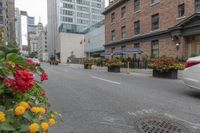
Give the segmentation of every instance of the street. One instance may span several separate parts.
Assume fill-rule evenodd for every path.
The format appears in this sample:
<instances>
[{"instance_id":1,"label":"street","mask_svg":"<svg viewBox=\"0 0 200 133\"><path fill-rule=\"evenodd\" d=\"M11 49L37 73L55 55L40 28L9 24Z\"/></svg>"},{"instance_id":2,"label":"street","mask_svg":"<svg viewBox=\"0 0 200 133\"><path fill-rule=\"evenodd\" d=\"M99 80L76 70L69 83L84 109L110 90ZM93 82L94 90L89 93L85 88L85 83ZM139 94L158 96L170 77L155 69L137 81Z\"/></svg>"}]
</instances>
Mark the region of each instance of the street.
<instances>
[{"instance_id":1,"label":"street","mask_svg":"<svg viewBox=\"0 0 200 133\"><path fill-rule=\"evenodd\" d=\"M200 92L192 89L185 86L181 80L173 80L154 78L142 75L132 75L109 73L102 71L90 70L86 70L79 68L71 68L65 65L53 66L46 64L43 65L49 76L49 80L43 83L44 87L47 88L47 95L52 106L52 108L62 114L63 122L59 122L56 127L50 130L50 133L134 133L139 133L139 126L136 124L138 120L145 117L169 119L176 123L180 124L179 128L183 131L179 133L187 133L191 132L198 133L200 128Z\"/></svg>"}]
</instances>

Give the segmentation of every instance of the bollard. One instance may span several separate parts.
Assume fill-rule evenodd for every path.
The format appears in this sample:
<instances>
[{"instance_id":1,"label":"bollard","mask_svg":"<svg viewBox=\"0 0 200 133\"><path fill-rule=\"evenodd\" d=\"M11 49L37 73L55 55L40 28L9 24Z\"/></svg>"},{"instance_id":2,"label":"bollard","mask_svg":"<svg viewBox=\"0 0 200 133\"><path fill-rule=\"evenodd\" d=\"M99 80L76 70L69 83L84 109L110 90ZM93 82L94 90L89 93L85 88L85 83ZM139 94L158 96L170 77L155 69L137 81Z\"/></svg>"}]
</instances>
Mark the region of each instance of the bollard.
<instances>
[{"instance_id":1,"label":"bollard","mask_svg":"<svg viewBox=\"0 0 200 133\"><path fill-rule=\"evenodd\" d=\"M128 67L127 70L127 74L130 74L130 66L129 61L127 67Z\"/></svg>"}]
</instances>

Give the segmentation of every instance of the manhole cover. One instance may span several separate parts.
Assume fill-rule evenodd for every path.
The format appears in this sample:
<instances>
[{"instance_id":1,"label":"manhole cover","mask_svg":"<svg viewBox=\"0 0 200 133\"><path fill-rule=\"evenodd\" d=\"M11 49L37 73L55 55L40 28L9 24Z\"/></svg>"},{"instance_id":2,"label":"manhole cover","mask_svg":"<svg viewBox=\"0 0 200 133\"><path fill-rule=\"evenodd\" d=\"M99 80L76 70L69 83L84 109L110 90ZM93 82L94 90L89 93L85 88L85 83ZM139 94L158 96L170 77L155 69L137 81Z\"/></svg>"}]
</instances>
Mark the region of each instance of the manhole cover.
<instances>
[{"instance_id":1,"label":"manhole cover","mask_svg":"<svg viewBox=\"0 0 200 133\"><path fill-rule=\"evenodd\" d=\"M189 133L189 130L184 126L179 123L176 122L171 120L160 118L145 118L138 120L136 123L137 128L140 133Z\"/></svg>"}]
</instances>

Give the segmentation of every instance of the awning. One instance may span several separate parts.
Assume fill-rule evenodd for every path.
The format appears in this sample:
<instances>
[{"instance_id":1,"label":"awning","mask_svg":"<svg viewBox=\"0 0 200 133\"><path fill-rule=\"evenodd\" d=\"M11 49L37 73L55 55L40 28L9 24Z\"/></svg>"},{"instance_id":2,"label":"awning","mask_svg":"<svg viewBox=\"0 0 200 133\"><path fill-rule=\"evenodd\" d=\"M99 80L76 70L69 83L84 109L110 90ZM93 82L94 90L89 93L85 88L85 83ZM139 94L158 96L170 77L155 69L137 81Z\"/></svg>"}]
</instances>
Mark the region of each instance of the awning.
<instances>
[{"instance_id":1,"label":"awning","mask_svg":"<svg viewBox=\"0 0 200 133\"><path fill-rule=\"evenodd\" d=\"M101 56L108 56L112 55L112 53L108 51L103 52L105 53L101 53Z\"/></svg>"},{"instance_id":2,"label":"awning","mask_svg":"<svg viewBox=\"0 0 200 133\"><path fill-rule=\"evenodd\" d=\"M138 48L131 48L125 51L127 53L140 54L144 52L142 51Z\"/></svg>"},{"instance_id":3,"label":"awning","mask_svg":"<svg viewBox=\"0 0 200 133\"><path fill-rule=\"evenodd\" d=\"M127 54L125 50L116 50L111 54L116 55L122 55Z\"/></svg>"}]
</instances>

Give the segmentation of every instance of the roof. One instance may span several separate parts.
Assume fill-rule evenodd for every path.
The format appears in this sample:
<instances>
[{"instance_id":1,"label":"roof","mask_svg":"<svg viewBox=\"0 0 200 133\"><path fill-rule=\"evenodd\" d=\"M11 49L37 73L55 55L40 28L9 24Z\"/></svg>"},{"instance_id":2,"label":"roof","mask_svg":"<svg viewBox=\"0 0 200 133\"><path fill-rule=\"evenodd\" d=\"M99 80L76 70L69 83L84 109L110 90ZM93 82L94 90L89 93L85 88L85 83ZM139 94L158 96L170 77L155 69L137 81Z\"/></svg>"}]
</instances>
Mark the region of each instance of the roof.
<instances>
[{"instance_id":1,"label":"roof","mask_svg":"<svg viewBox=\"0 0 200 133\"><path fill-rule=\"evenodd\" d=\"M175 26L169 29L173 29L171 30L176 29L177 29L189 24L190 23L195 22L192 20L196 20L196 19L200 20L200 13L194 13L194 14L185 19L179 23Z\"/></svg>"},{"instance_id":2,"label":"roof","mask_svg":"<svg viewBox=\"0 0 200 133\"><path fill-rule=\"evenodd\" d=\"M117 0L119 1L115 0L114 0L113 4L110 4L105 10L102 14L104 14L104 15L116 8L123 4L124 3L130 1L128 0ZM116 1L117 1L117 2L116 3Z\"/></svg>"}]
</instances>

